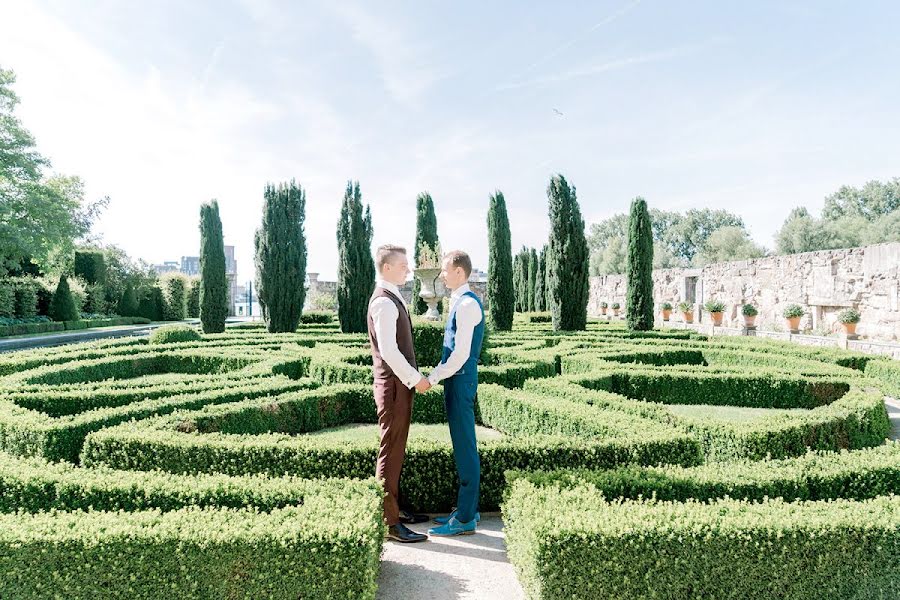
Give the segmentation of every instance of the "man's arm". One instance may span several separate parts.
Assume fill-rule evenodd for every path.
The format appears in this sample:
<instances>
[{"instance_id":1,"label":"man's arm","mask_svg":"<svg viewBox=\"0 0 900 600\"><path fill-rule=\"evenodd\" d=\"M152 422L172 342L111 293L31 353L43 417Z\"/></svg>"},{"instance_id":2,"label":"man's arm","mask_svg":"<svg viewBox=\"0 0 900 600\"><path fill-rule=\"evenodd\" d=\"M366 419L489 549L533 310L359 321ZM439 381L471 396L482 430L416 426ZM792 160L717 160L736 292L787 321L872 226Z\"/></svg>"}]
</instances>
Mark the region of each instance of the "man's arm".
<instances>
[{"instance_id":1,"label":"man's arm","mask_svg":"<svg viewBox=\"0 0 900 600\"><path fill-rule=\"evenodd\" d=\"M406 387L411 389L422 380L422 375L409 363L404 355L399 350L396 339L396 328L399 312L395 304L387 298L374 299L370 307L376 334L378 349L382 357L394 373Z\"/></svg>"},{"instance_id":2,"label":"man's arm","mask_svg":"<svg viewBox=\"0 0 900 600\"><path fill-rule=\"evenodd\" d=\"M469 296L462 300L456 310L457 328L454 348L447 360L436 367L429 375L428 380L431 386L457 373L470 357L472 340L475 328L481 321L483 317L482 312L477 302Z\"/></svg>"}]
</instances>

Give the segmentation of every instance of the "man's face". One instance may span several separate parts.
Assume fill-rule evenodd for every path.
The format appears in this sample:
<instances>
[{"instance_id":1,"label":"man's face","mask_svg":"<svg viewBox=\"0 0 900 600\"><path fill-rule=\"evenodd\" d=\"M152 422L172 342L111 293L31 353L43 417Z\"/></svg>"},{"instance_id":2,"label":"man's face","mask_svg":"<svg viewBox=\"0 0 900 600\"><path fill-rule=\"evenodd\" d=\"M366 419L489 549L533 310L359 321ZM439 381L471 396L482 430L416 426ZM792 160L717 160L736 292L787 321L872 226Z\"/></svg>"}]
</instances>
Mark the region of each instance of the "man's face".
<instances>
[{"instance_id":1,"label":"man's face","mask_svg":"<svg viewBox=\"0 0 900 600\"><path fill-rule=\"evenodd\" d=\"M449 290L454 290L466 283L467 278L462 267L453 267L451 260L448 258L443 260L442 265L442 270L439 276Z\"/></svg>"},{"instance_id":2,"label":"man's face","mask_svg":"<svg viewBox=\"0 0 900 600\"><path fill-rule=\"evenodd\" d=\"M397 253L385 263L382 269L382 277L387 281L395 285L400 286L404 284L410 271L409 270L408 260L406 255L401 253Z\"/></svg>"}]
</instances>

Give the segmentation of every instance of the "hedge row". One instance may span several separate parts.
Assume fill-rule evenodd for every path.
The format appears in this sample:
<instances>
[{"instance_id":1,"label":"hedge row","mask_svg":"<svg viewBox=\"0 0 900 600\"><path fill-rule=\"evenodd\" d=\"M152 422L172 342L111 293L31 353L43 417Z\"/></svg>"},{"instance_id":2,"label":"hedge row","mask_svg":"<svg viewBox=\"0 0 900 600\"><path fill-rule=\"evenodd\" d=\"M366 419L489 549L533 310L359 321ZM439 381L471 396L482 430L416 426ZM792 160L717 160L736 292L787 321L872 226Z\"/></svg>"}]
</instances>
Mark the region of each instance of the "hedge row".
<instances>
[{"instance_id":1,"label":"hedge row","mask_svg":"<svg viewBox=\"0 0 900 600\"><path fill-rule=\"evenodd\" d=\"M727 462L714 462L692 467L674 465L642 466L631 465L609 470L562 470L527 472L507 472L508 483L524 479L540 487L553 486L568 488L590 485L602 492L607 499L651 499L674 501L708 501L725 497L757 501L779 497L788 500L868 499L884 495L900 495L900 440L877 447L849 452L810 452L800 457L778 460Z\"/></svg>"},{"instance_id":2,"label":"hedge row","mask_svg":"<svg viewBox=\"0 0 900 600\"><path fill-rule=\"evenodd\" d=\"M150 323L149 319L137 317L118 317L114 318L55 322L50 321L44 322L24 323L0 326L0 337L30 334L77 330L100 327L142 324Z\"/></svg>"},{"instance_id":3,"label":"hedge row","mask_svg":"<svg viewBox=\"0 0 900 600\"><path fill-rule=\"evenodd\" d=\"M246 509L188 507L174 511L102 512L52 512L0 514L0 597L13 599L84 598L158 599L287 598L374 598L384 531L381 501L378 493L361 494L349 487L346 491L307 496L301 506L276 509L266 514Z\"/></svg>"},{"instance_id":4,"label":"hedge row","mask_svg":"<svg viewBox=\"0 0 900 600\"><path fill-rule=\"evenodd\" d=\"M900 596L900 571L896 567L900 554L900 496L884 496L869 500L786 503L778 499L752 503L724 498L708 503L647 502L641 501L607 502L603 492L589 485L566 489L553 486L538 487L526 480L515 481L503 507L508 554L529 597L544 599L641 598L692 599L696 598L822 600L893 598Z\"/></svg>"},{"instance_id":5,"label":"hedge row","mask_svg":"<svg viewBox=\"0 0 900 600\"><path fill-rule=\"evenodd\" d=\"M900 361L883 359L868 361L865 367L865 374L876 379L882 387L886 393L896 398L900 399Z\"/></svg>"}]
</instances>

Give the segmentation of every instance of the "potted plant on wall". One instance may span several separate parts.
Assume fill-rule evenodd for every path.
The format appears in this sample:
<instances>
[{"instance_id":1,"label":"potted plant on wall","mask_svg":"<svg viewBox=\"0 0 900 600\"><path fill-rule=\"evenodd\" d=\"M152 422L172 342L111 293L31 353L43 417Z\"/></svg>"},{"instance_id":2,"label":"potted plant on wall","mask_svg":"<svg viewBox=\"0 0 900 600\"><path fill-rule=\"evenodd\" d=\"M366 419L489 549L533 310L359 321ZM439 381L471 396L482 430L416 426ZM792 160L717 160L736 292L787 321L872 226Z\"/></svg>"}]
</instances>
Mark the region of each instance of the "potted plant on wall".
<instances>
[{"instance_id":1,"label":"potted plant on wall","mask_svg":"<svg viewBox=\"0 0 900 600\"><path fill-rule=\"evenodd\" d=\"M750 328L755 327L755 319L758 314L758 310L751 304L744 304L742 308L742 314L744 317L745 327Z\"/></svg>"},{"instance_id":2,"label":"potted plant on wall","mask_svg":"<svg viewBox=\"0 0 900 600\"><path fill-rule=\"evenodd\" d=\"M603 301L600 305L601 312L602 316L607 314L608 304L607 302Z\"/></svg>"},{"instance_id":3,"label":"potted plant on wall","mask_svg":"<svg viewBox=\"0 0 900 600\"><path fill-rule=\"evenodd\" d=\"M613 316L618 316L620 305L617 301L612 304Z\"/></svg>"},{"instance_id":4,"label":"potted plant on wall","mask_svg":"<svg viewBox=\"0 0 900 600\"><path fill-rule=\"evenodd\" d=\"M438 279L441 271L441 250L439 244L433 247L424 242L420 244L419 257L414 273L415 277L419 279L421 286L420 296L429 307L423 319L436 321L442 319L436 305L446 293L445 285Z\"/></svg>"},{"instance_id":5,"label":"potted plant on wall","mask_svg":"<svg viewBox=\"0 0 900 600\"><path fill-rule=\"evenodd\" d=\"M713 326L721 326L725 309L725 305L722 301L710 300L705 305L706 310L709 312L713 320Z\"/></svg>"},{"instance_id":6,"label":"potted plant on wall","mask_svg":"<svg viewBox=\"0 0 900 600\"><path fill-rule=\"evenodd\" d=\"M681 302L678 306L679 310L682 314L685 323L693 323L693 318L694 304L686 302Z\"/></svg>"},{"instance_id":7,"label":"potted plant on wall","mask_svg":"<svg viewBox=\"0 0 900 600\"><path fill-rule=\"evenodd\" d=\"M796 304L792 304L784 309L783 316L787 321L789 329L793 332L799 331L799 326L800 320L804 313L803 308Z\"/></svg>"},{"instance_id":8,"label":"potted plant on wall","mask_svg":"<svg viewBox=\"0 0 900 600\"><path fill-rule=\"evenodd\" d=\"M663 321L669 321L670 316L672 309L672 304L668 302L662 302L662 311Z\"/></svg>"},{"instance_id":9,"label":"potted plant on wall","mask_svg":"<svg viewBox=\"0 0 900 600\"><path fill-rule=\"evenodd\" d=\"M858 322L861 320L861 315L857 309L849 308L842 311L838 314L838 319L842 326L845 334L849 336L855 335Z\"/></svg>"}]
</instances>

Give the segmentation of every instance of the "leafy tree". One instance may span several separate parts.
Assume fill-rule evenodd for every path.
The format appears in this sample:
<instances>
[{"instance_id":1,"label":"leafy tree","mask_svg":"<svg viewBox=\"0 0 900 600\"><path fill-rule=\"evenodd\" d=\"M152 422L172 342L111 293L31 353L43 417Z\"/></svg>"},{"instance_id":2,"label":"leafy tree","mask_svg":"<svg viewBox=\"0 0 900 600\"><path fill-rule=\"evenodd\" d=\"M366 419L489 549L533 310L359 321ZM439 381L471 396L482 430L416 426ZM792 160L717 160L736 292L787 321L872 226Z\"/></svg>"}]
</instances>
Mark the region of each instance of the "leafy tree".
<instances>
[{"instance_id":1,"label":"leafy tree","mask_svg":"<svg viewBox=\"0 0 900 600\"><path fill-rule=\"evenodd\" d=\"M161 288L164 293L164 319L172 321L186 319L187 293L188 282L186 276L180 273L172 273L161 278Z\"/></svg>"},{"instance_id":2,"label":"leafy tree","mask_svg":"<svg viewBox=\"0 0 900 600\"><path fill-rule=\"evenodd\" d=\"M368 302L375 286L375 269L371 251L371 244L373 233L369 206L363 211L359 182L348 182L342 205L337 234L339 257L337 297L339 319L342 331L346 333L358 333L367 331L367 314Z\"/></svg>"},{"instance_id":3,"label":"leafy tree","mask_svg":"<svg viewBox=\"0 0 900 600\"><path fill-rule=\"evenodd\" d=\"M221 218L217 201L213 200L202 205L200 211L200 230L201 234L200 267L201 280L200 299L200 315L203 331L207 333L220 333L225 331L225 322L228 312L228 290Z\"/></svg>"},{"instance_id":4,"label":"leafy tree","mask_svg":"<svg viewBox=\"0 0 900 600\"><path fill-rule=\"evenodd\" d=\"M269 184L265 186L262 224L255 236L255 258L257 294L265 316L267 328L270 333L295 331L299 323L306 294L304 283L306 275L307 251L304 230L306 199L304 190L293 179L289 183L276 186Z\"/></svg>"},{"instance_id":5,"label":"leafy tree","mask_svg":"<svg viewBox=\"0 0 900 600\"><path fill-rule=\"evenodd\" d=\"M495 331L511 331L515 306L510 229L505 200L502 192L497 191L490 197L488 215L488 241L489 251L487 295L489 309L488 318Z\"/></svg>"},{"instance_id":6,"label":"leafy tree","mask_svg":"<svg viewBox=\"0 0 900 600\"><path fill-rule=\"evenodd\" d=\"M547 246L545 245L538 254L536 279L535 284L535 310L541 312L547 310L546 293L546 258Z\"/></svg>"},{"instance_id":7,"label":"leafy tree","mask_svg":"<svg viewBox=\"0 0 900 600\"><path fill-rule=\"evenodd\" d=\"M537 278L539 266L538 261L538 256L535 248L529 249L528 272L527 293L528 299L528 311L537 311L537 300L536 296Z\"/></svg>"},{"instance_id":8,"label":"leafy tree","mask_svg":"<svg viewBox=\"0 0 900 600\"><path fill-rule=\"evenodd\" d=\"M128 282L125 287L123 294L118 304L117 313L121 316L138 316L139 312L139 307L138 298L134 286L131 282Z\"/></svg>"},{"instance_id":9,"label":"leafy tree","mask_svg":"<svg viewBox=\"0 0 900 600\"><path fill-rule=\"evenodd\" d=\"M646 331L653 329L653 282L652 275L653 253L653 242L652 225L646 202L643 198L639 197L632 201L630 214L628 242L628 260L626 302L626 323L629 330Z\"/></svg>"},{"instance_id":10,"label":"leafy tree","mask_svg":"<svg viewBox=\"0 0 900 600\"><path fill-rule=\"evenodd\" d=\"M419 263L422 244L435 251L439 246L436 216L432 197L427 191L418 195L416 201L416 238L414 252L414 260L417 266ZM428 308L426 303L419 295L421 288L421 284L418 278L415 278L413 284L414 314L425 314ZM441 311L442 304L438 303L438 310Z\"/></svg>"},{"instance_id":11,"label":"leafy tree","mask_svg":"<svg viewBox=\"0 0 900 600\"><path fill-rule=\"evenodd\" d=\"M552 320L554 330L582 330L586 328L589 285L588 278L589 256L584 223L577 200L575 186L570 186L562 175L554 175L548 187L550 234L548 261Z\"/></svg>"},{"instance_id":12,"label":"leafy tree","mask_svg":"<svg viewBox=\"0 0 900 600\"><path fill-rule=\"evenodd\" d=\"M52 298L49 309L49 315L52 320L57 321L74 321L80 319L80 313L70 289L66 275L64 273L60 278Z\"/></svg>"},{"instance_id":13,"label":"leafy tree","mask_svg":"<svg viewBox=\"0 0 900 600\"><path fill-rule=\"evenodd\" d=\"M74 265L75 275L84 279L87 284L99 284L104 285L106 281L106 271L105 254L101 249L85 248L75 250L74 261Z\"/></svg>"},{"instance_id":14,"label":"leafy tree","mask_svg":"<svg viewBox=\"0 0 900 600\"><path fill-rule=\"evenodd\" d=\"M849 186L843 186L836 192L826 197L821 217L832 222L842 217L853 216L861 217L868 221L874 221L900 208L900 178L895 178L888 182L869 181L861 188L856 188Z\"/></svg>"},{"instance_id":15,"label":"leafy tree","mask_svg":"<svg viewBox=\"0 0 900 600\"><path fill-rule=\"evenodd\" d=\"M714 263L757 258L765 256L765 249L752 241L747 232L742 227L726 226L718 229L710 236L705 247L697 257L695 263L699 266Z\"/></svg>"}]
</instances>

